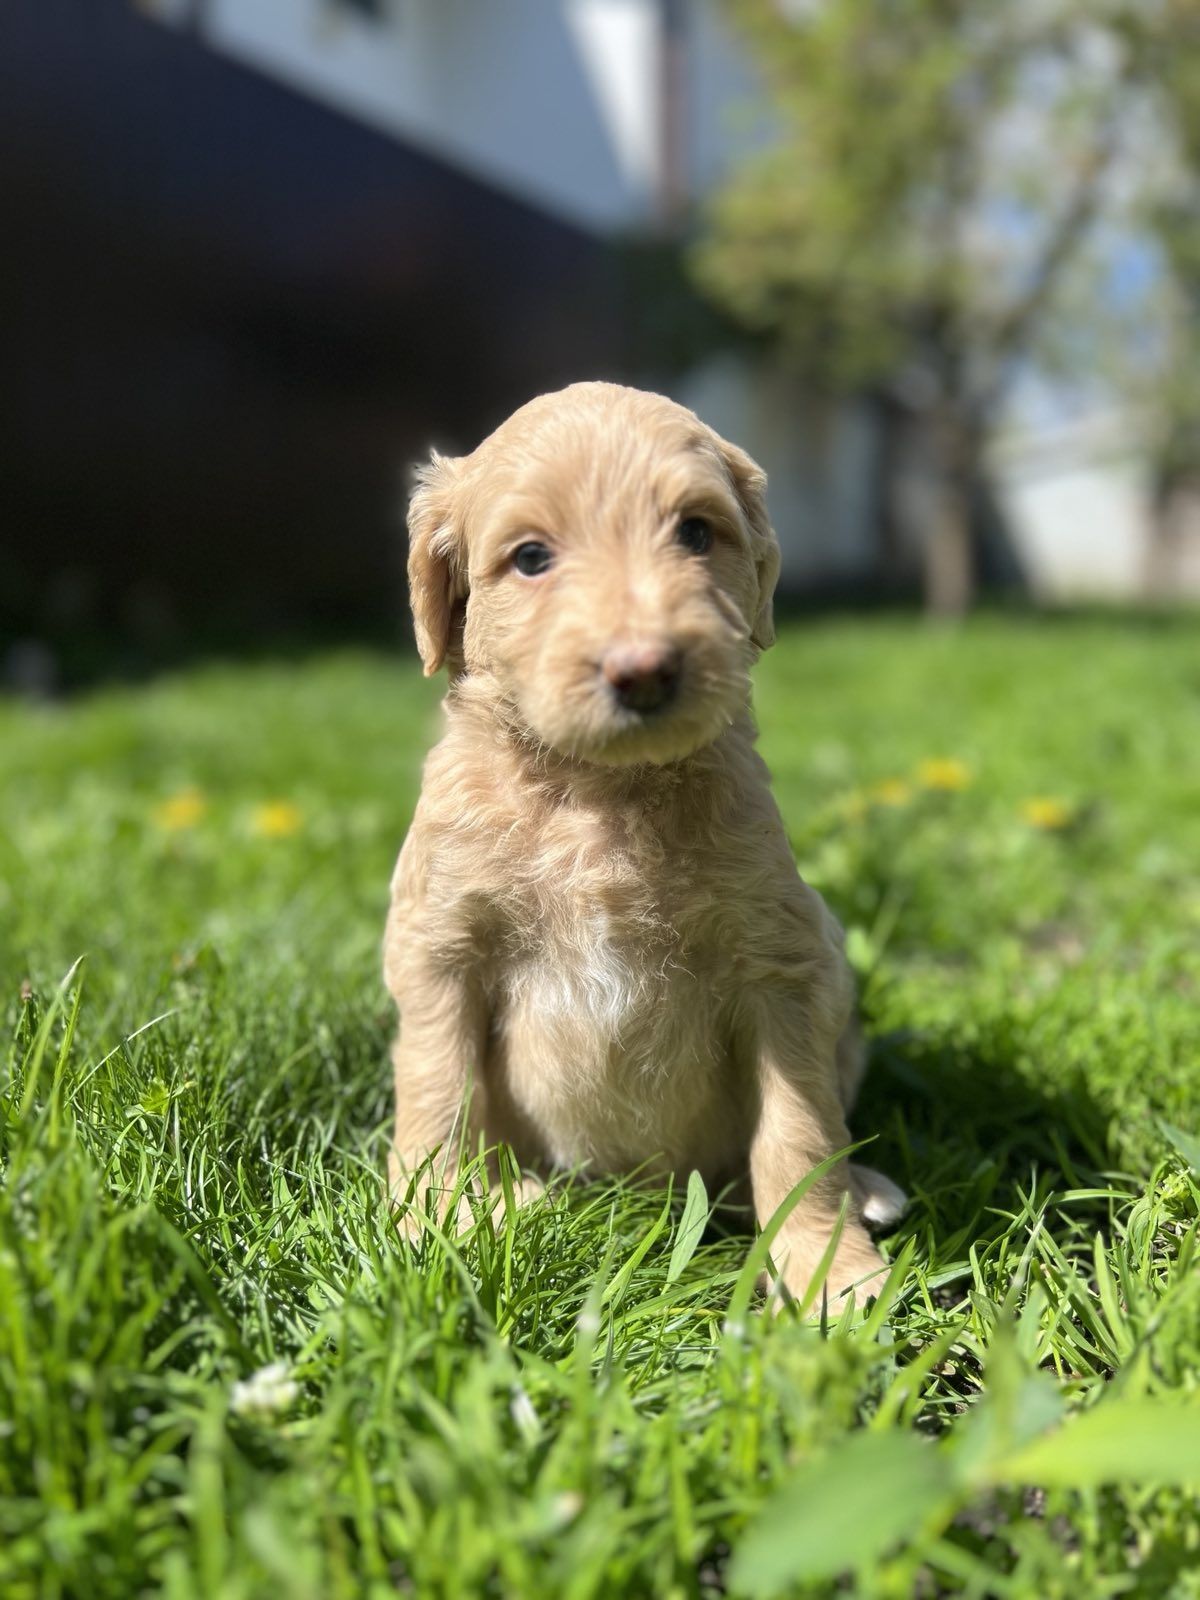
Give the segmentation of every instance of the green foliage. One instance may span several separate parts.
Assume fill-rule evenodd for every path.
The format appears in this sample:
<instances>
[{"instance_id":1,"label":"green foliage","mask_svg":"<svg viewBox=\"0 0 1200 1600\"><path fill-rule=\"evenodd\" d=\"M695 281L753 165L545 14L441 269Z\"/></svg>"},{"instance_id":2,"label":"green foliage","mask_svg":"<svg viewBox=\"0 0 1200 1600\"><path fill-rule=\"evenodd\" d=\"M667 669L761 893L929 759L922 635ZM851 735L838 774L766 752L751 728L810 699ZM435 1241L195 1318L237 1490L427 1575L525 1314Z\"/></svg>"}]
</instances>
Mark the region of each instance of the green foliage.
<instances>
[{"instance_id":1,"label":"green foliage","mask_svg":"<svg viewBox=\"0 0 1200 1600\"><path fill-rule=\"evenodd\" d=\"M1151 216L1165 271L1155 297L1159 335L1155 357L1142 370L1143 403L1151 420L1151 448L1160 493L1166 498L1175 486L1193 487L1200 479L1200 207L1196 204L1200 188L1200 4L1195 0L1172 0L1168 13L1172 23L1169 33L1136 11L1130 25L1130 44L1139 61L1142 75L1155 83L1164 109L1176 181L1158 197Z\"/></svg>"},{"instance_id":2,"label":"green foliage","mask_svg":"<svg viewBox=\"0 0 1200 1600\"><path fill-rule=\"evenodd\" d=\"M757 1314L746 1242L703 1229L716 1196L577 1183L459 1241L402 1242L382 1200L391 1018L377 972L386 884L434 725L434 692L413 665L361 654L288 667L212 668L39 710L0 704L0 1003L9 1044L0 1069L0 1592L14 1600L163 1593L178 1600L360 1596L833 1595L1196 1596L1200 1552L1200 1282L1196 1254L1200 939L1200 694L1194 622L979 620L952 635L890 622L793 626L758 669L763 743L801 862L846 921L862 984L873 1068L855 1130L913 1203L885 1246L895 1269L871 1311L812 1319Z\"/></svg>"},{"instance_id":3,"label":"green foliage","mask_svg":"<svg viewBox=\"0 0 1200 1600\"><path fill-rule=\"evenodd\" d=\"M1062 1426L1063 1393L1023 1361L1006 1324L998 1325L985 1370L986 1395L952 1435L936 1444L911 1431L864 1429L827 1456L807 1462L776 1491L753 1520L739 1546L730 1574L733 1591L759 1597L778 1594L799 1579L832 1579L850 1569L867 1578L892 1548L915 1541L930 1548L988 1490L1030 1484L1073 1491L1096 1490L1108 1485L1200 1484L1200 1402L1180 1406L1160 1400L1105 1397L1074 1422Z\"/></svg>"},{"instance_id":4,"label":"green foliage","mask_svg":"<svg viewBox=\"0 0 1200 1600\"><path fill-rule=\"evenodd\" d=\"M1186 7L1142 7L1069 0L1040 4L980 5L964 0L835 0L803 6L769 0L730 0L731 16L759 60L774 118L774 138L744 163L716 198L694 260L701 285L745 324L770 333L808 373L836 387L905 378L908 392L942 396L987 417L1017 357L1058 355L1076 382L1089 371L1089 352L1114 318L1109 274L1133 227L1145 234L1170 140L1145 39L1166 55L1186 42Z\"/></svg>"}]
</instances>

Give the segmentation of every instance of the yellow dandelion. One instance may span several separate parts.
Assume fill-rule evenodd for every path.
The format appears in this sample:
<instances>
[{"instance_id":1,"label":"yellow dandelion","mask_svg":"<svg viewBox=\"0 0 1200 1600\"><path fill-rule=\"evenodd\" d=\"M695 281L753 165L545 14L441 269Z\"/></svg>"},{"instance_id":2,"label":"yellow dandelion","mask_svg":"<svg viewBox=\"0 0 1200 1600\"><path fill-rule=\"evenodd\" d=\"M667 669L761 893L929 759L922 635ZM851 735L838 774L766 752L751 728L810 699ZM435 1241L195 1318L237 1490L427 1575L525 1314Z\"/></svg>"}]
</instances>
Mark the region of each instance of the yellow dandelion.
<instances>
[{"instance_id":1,"label":"yellow dandelion","mask_svg":"<svg viewBox=\"0 0 1200 1600\"><path fill-rule=\"evenodd\" d=\"M968 787L972 780L972 772L966 764L956 758L930 758L919 763L917 771L918 782L926 789L949 792L960 791Z\"/></svg>"},{"instance_id":2,"label":"yellow dandelion","mask_svg":"<svg viewBox=\"0 0 1200 1600\"><path fill-rule=\"evenodd\" d=\"M1058 831L1066 828L1075 818L1074 808L1062 799L1050 797L1034 797L1023 802L1020 808L1022 819L1032 827L1045 831Z\"/></svg>"},{"instance_id":3,"label":"yellow dandelion","mask_svg":"<svg viewBox=\"0 0 1200 1600\"><path fill-rule=\"evenodd\" d=\"M898 807L907 804L912 796L910 785L902 779L892 778L877 783L868 792L868 797L874 804L891 807Z\"/></svg>"},{"instance_id":4,"label":"yellow dandelion","mask_svg":"<svg viewBox=\"0 0 1200 1600\"><path fill-rule=\"evenodd\" d=\"M253 832L263 838L282 838L291 836L299 832L303 824L303 815L298 807L286 800L273 800L258 805L253 812L251 823Z\"/></svg>"},{"instance_id":5,"label":"yellow dandelion","mask_svg":"<svg viewBox=\"0 0 1200 1600\"><path fill-rule=\"evenodd\" d=\"M152 813L153 819L158 826L168 832L182 831L195 827L207 812L208 802L197 788L186 788L165 799L154 808Z\"/></svg>"},{"instance_id":6,"label":"yellow dandelion","mask_svg":"<svg viewBox=\"0 0 1200 1600\"><path fill-rule=\"evenodd\" d=\"M851 821L860 821L866 814L868 807L867 799L861 791L855 790L845 795L840 803L840 808L843 815Z\"/></svg>"}]
</instances>

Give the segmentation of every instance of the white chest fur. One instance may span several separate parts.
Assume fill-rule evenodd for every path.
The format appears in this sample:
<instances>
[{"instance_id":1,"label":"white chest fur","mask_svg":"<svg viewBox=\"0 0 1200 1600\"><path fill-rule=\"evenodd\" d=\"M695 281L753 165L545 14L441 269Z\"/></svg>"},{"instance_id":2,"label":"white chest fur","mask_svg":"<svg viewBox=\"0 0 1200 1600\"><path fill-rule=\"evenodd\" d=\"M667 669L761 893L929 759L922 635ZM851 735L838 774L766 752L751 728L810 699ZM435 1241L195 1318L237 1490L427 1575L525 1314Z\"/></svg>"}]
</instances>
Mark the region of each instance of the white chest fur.
<instances>
[{"instance_id":1,"label":"white chest fur","mask_svg":"<svg viewBox=\"0 0 1200 1600\"><path fill-rule=\"evenodd\" d=\"M599 905L577 905L556 907L541 939L506 963L497 999L508 1090L519 1109L536 1123L554 1161L567 1167L583 1163L614 1171L657 1160L672 1168L705 1161L696 1146L699 1128L712 1128L714 1102L727 1088L718 985L703 980L674 929L646 914L618 917Z\"/></svg>"},{"instance_id":2,"label":"white chest fur","mask_svg":"<svg viewBox=\"0 0 1200 1600\"><path fill-rule=\"evenodd\" d=\"M619 943L608 916L601 910L579 914L568 940L560 936L543 942L509 965L505 983L507 1004L550 1029L577 1028L582 1022L594 1036L616 1042L639 1020L639 1013L656 998L662 976L651 973L652 952L632 946L628 935Z\"/></svg>"}]
</instances>

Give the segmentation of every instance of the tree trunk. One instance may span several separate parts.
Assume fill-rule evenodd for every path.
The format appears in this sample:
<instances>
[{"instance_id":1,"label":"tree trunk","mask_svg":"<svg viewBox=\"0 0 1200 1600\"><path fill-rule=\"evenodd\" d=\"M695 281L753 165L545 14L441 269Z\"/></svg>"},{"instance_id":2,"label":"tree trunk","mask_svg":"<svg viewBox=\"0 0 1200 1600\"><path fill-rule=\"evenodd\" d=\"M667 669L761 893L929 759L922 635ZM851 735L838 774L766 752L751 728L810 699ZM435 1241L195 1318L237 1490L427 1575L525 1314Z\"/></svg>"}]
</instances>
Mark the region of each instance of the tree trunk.
<instances>
[{"instance_id":1,"label":"tree trunk","mask_svg":"<svg viewBox=\"0 0 1200 1600\"><path fill-rule=\"evenodd\" d=\"M1168 602L1176 597L1182 576L1183 554L1189 522L1195 517L1200 499L1200 481L1189 482L1186 476L1164 473L1160 474L1152 502L1144 563L1143 589L1147 600L1159 603Z\"/></svg>"},{"instance_id":2,"label":"tree trunk","mask_svg":"<svg viewBox=\"0 0 1200 1600\"><path fill-rule=\"evenodd\" d=\"M928 615L944 618L957 618L966 614L975 599L976 581L973 532L973 491L979 469L980 431L958 406L946 406L931 418L932 447L933 509L924 547L924 601Z\"/></svg>"}]
</instances>

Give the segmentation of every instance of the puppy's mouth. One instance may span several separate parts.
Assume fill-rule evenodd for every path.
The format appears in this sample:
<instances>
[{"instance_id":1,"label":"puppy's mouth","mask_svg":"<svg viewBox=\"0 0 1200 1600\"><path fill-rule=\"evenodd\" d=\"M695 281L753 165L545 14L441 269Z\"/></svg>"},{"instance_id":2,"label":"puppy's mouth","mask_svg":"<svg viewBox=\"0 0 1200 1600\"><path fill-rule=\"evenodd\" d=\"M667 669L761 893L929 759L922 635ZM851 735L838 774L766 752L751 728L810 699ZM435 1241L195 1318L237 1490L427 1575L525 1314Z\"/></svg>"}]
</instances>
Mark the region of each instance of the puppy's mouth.
<instances>
[{"instance_id":1,"label":"puppy's mouth","mask_svg":"<svg viewBox=\"0 0 1200 1600\"><path fill-rule=\"evenodd\" d=\"M584 651L561 648L563 642L551 634L538 658L504 674L509 726L525 740L572 761L604 767L664 765L688 758L720 737L749 705L751 653L732 628L725 634L709 625L702 629L627 635Z\"/></svg>"},{"instance_id":2,"label":"puppy's mouth","mask_svg":"<svg viewBox=\"0 0 1200 1600\"><path fill-rule=\"evenodd\" d=\"M731 724L746 698L746 686L728 681L709 683L707 674L697 666L676 660L657 669L613 682L611 674L596 672L586 691L552 707L538 707L543 714L531 719L543 741L565 755L593 764L614 767L642 764L662 765L688 757L718 737Z\"/></svg>"},{"instance_id":3,"label":"puppy's mouth","mask_svg":"<svg viewBox=\"0 0 1200 1600\"><path fill-rule=\"evenodd\" d=\"M573 753L580 759L602 766L664 765L687 758L716 739L732 722L733 716L718 718L710 716L703 720L665 711L659 711L641 715L626 713L616 725L611 725L607 736L579 745Z\"/></svg>"}]
</instances>

